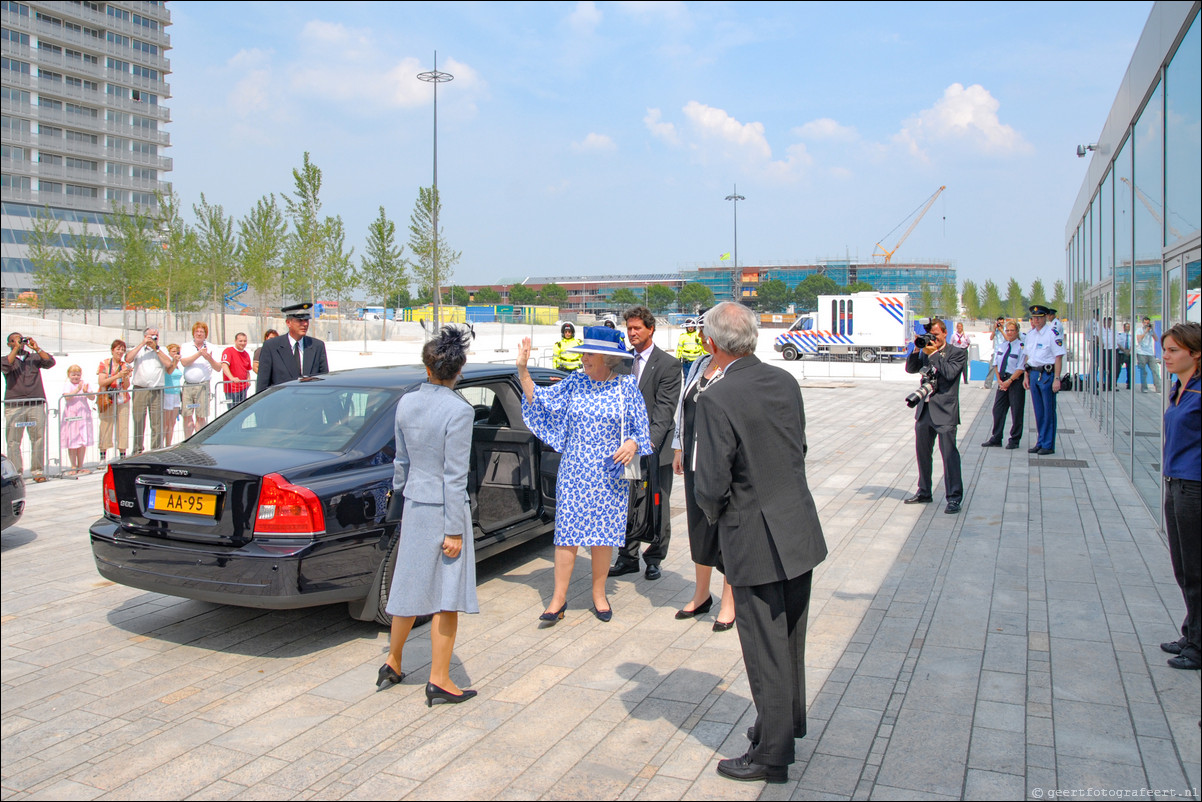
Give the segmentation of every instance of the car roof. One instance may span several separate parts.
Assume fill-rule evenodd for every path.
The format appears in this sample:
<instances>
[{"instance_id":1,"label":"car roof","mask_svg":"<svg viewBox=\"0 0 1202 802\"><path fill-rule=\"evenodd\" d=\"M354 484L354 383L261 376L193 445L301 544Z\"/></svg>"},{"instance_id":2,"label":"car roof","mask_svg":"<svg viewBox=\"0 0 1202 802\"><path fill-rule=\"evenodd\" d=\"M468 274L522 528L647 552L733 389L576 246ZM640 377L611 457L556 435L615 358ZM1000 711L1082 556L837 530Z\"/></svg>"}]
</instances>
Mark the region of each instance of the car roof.
<instances>
[{"instance_id":1,"label":"car roof","mask_svg":"<svg viewBox=\"0 0 1202 802\"><path fill-rule=\"evenodd\" d=\"M369 387L404 387L426 379L425 366L418 364L404 365L354 368L336 371L308 378L307 382L316 380L338 386ZM463 367L461 381L486 380L492 378L509 378L516 374L516 366L511 364L469 364ZM568 375L560 371L531 366L530 372L537 379L561 378Z\"/></svg>"}]
</instances>

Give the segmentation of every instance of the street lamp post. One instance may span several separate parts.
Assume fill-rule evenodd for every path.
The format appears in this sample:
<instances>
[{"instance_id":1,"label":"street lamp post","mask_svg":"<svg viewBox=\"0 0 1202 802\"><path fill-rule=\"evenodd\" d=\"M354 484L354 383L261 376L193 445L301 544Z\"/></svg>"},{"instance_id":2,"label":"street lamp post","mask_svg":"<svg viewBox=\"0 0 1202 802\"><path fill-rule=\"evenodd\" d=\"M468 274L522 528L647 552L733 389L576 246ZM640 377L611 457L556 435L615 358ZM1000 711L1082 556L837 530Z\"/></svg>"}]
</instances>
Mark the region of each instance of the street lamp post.
<instances>
[{"instance_id":1,"label":"street lamp post","mask_svg":"<svg viewBox=\"0 0 1202 802\"><path fill-rule=\"evenodd\" d=\"M734 218L734 246L733 250L734 270L734 274L732 282L736 302L742 302L741 295L741 274L739 273L737 249L737 203L745 199L745 197L737 193L737 185L734 185L732 194L725 197L725 200L733 202Z\"/></svg>"},{"instance_id":2,"label":"street lamp post","mask_svg":"<svg viewBox=\"0 0 1202 802\"><path fill-rule=\"evenodd\" d=\"M435 70L419 73L417 79L434 84L433 121L433 186L432 209L433 235L432 260L433 322L434 326L433 331L437 331L440 319L440 291L438 253L438 212L439 200L437 178L437 84L453 80L453 74L437 71L437 51L434 55Z\"/></svg>"}]
</instances>

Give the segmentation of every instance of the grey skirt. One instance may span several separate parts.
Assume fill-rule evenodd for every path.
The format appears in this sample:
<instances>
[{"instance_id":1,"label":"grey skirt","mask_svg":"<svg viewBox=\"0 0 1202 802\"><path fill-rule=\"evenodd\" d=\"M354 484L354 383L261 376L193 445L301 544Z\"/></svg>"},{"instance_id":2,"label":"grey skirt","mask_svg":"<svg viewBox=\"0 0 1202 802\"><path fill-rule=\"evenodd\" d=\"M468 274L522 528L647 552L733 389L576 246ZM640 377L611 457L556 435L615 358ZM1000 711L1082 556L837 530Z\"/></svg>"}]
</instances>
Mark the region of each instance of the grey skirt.
<instances>
[{"instance_id":1,"label":"grey skirt","mask_svg":"<svg viewBox=\"0 0 1202 802\"><path fill-rule=\"evenodd\" d=\"M447 611L478 613L473 536L471 531L463 533L463 547L458 557L449 560L442 552L444 519L443 504L425 504L405 499L395 567L386 612L393 616L415 616ZM470 509L466 517L470 521Z\"/></svg>"}]
</instances>

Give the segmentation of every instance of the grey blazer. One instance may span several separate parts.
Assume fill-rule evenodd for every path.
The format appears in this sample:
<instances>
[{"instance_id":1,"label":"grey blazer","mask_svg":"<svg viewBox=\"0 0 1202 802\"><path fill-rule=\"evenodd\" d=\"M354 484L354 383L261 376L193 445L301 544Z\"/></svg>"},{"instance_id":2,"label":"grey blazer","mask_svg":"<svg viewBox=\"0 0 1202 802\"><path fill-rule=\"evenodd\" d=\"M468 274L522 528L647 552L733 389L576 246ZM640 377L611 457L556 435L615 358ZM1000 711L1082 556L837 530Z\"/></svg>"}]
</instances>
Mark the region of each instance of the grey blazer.
<instances>
[{"instance_id":1,"label":"grey blazer","mask_svg":"<svg viewBox=\"0 0 1202 802\"><path fill-rule=\"evenodd\" d=\"M470 460L473 419L473 408L453 390L426 382L404 396L398 404L396 416L396 456L394 460L394 491L415 502L443 506L443 535L462 535L466 538L474 538L467 487Z\"/></svg>"},{"instance_id":2,"label":"grey blazer","mask_svg":"<svg viewBox=\"0 0 1202 802\"><path fill-rule=\"evenodd\" d=\"M804 407L796 379L784 370L762 363L756 356L746 356L729 365L722 379L711 383L697 399L694 454L695 501L711 523L717 523L725 573L733 586L754 586L796 578L810 571L826 557L827 550L816 508L806 480L804 460L806 451Z\"/></svg>"},{"instance_id":3,"label":"grey blazer","mask_svg":"<svg viewBox=\"0 0 1202 802\"><path fill-rule=\"evenodd\" d=\"M905 368L908 373L916 374L928 364L936 367L938 374L937 390L928 401L920 401L915 410L915 420L919 419L924 409L929 407L931 423L938 429L954 428L960 423L959 406L959 382L968 358L968 350L949 345L929 356L916 347L907 357Z\"/></svg>"}]
</instances>

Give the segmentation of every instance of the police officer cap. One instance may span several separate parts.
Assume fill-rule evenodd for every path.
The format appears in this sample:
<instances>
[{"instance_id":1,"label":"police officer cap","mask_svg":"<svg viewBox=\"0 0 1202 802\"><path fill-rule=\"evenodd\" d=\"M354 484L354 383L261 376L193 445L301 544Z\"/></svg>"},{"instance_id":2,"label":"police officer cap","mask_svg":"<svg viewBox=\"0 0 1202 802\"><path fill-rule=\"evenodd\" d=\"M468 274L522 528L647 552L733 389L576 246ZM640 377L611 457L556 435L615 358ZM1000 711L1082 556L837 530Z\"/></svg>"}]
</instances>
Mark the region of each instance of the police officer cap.
<instances>
[{"instance_id":1,"label":"police officer cap","mask_svg":"<svg viewBox=\"0 0 1202 802\"><path fill-rule=\"evenodd\" d=\"M310 311L314 304L307 302L303 302L281 308L281 312L288 318L300 320L309 320L311 317Z\"/></svg>"},{"instance_id":2,"label":"police officer cap","mask_svg":"<svg viewBox=\"0 0 1202 802\"><path fill-rule=\"evenodd\" d=\"M1053 317L1057 315L1057 311L1055 308L1047 307L1046 306L1048 315Z\"/></svg>"},{"instance_id":3,"label":"police officer cap","mask_svg":"<svg viewBox=\"0 0 1202 802\"><path fill-rule=\"evenodd\" d=\"M1036 316L1046 316L1051 314L1051 310L1046 306L1038 304L1029 306L1029 315L1033 317Z\"/></svg>"}]
</instances>

